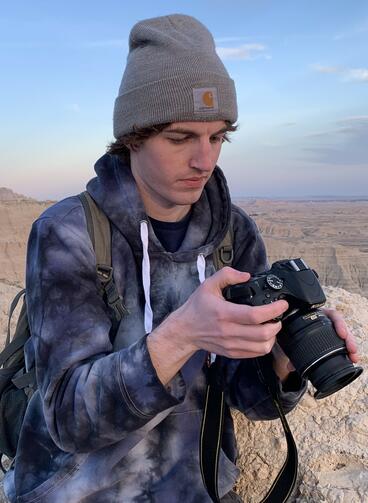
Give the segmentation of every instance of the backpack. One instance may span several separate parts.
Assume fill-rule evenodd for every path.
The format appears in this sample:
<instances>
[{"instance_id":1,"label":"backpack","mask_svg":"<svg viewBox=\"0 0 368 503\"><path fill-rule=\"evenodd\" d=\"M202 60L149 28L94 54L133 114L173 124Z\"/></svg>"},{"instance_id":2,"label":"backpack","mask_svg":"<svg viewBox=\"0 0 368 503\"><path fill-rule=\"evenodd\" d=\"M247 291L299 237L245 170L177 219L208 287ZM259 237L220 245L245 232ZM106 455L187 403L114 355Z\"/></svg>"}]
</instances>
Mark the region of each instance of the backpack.
<instances>
[{"instance_id":1,"label":"backpack","mask_svg":"<svg viewBox=\"0 0 368 503\"><path fill-rule=\"evenodd\" d=\"M27 369L25 364L24 351L24 346L31 336L28 322L25 292L24 288L15 297L10 306L6 340L4 349L0 354L0 467L5 474L6 469L3 465L3 455L14 461L23 420L29 400L37 388L35 368ZM88 231L96 257L96 271L100 286L100 294L111 311L112 327L110 338L112 342L118 326L122 318L129 314L118 292L113 276L113 269L111 263L111 232L110 223L106 215L97 205L91 196L85 191L79 195L85 213ZM216 271L226 265L231 265L233 257L232 234L232 229L229 229L224 239L218 248L214 251L213 258ZM13 337L11 337L10 323L15 309L22 297L23 301Z\"/></svg>"}]
</instances>

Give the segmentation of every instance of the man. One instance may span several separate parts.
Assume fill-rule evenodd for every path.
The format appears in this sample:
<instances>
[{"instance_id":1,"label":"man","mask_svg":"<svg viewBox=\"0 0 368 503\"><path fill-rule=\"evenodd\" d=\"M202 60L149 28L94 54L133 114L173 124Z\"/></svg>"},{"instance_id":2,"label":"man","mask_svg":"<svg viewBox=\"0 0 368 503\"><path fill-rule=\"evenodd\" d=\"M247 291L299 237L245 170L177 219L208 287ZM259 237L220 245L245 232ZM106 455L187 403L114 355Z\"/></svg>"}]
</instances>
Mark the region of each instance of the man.
<instances>
[{"instance_id":1,"label":"man","mask_svg":"<svg viewBox=\"0 0 368 503\"><path fill-rule=\"evenodd\" d=\"M115 142L95 165L97 175L86 188L108 217L112 228L112 259L115 281L128 312L123 318L116 333L112 335L112 317L100 295L94 254L79 197L67 198L47 210L34 224L29 241L27 268L27 300L32 339L27 348L27 365L35 362L39 389L31 399L25 418L14 471L7 477L6 490L11 500L61 503L210 502L200 473L198 448L206 382L205 364L210 353L222 356L227 404L244 412L250 419L268 419L278 417L259 370L257 358L274 351L274 377L286 413L295 406L306 387L292 372L286 356L273 349L281 323L272 321L288 309L285 300L259 307L240 306L225 301L221 292L226 286L249 280L250 274L267 269L266 251L254 222L241 210L231 204L225 178L216 163L227 134L233 130L237 117L235 87L216 53L212 36L202 24L189 16L173 15L142 21L133 27L130 37L130 50L114 113ZM237 500L232 491L237 475L236 452L231 416L227 413L219 465L219 493L223 501ZM214 255L231 226L233 237L233 266L215 272ZM332 312L341 337L347 337L351 354L356 350L343 322Z\"/></svg>"}]
</instances>

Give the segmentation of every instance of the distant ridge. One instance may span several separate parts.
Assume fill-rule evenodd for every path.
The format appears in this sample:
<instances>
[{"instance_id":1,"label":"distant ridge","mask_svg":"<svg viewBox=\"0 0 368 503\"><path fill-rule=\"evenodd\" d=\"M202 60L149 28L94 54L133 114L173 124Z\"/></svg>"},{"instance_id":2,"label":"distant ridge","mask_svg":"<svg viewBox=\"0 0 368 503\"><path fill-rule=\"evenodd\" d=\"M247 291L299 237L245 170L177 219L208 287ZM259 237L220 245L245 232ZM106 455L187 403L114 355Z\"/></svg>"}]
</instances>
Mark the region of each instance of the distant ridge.
<instances>
[{"instance_id":1,"label":"distant ridge","mask_svg":"<svg viewBox=\"0 0 368 503\"><path fill-rule=\"evenodd\" d=\"M368 195L362 195L358 196L350 195L343 196L335 195L330 195L310 196L307 195L303 196L232 196L233 201L253 201L257 200L262 201L281 201L304 202L308 201L325 202L361 202L368 201Z\"/></svg>"},{"instance_id":2,"label":"distant ridge","mask_svg":"<svg viewBox=\"0 0 368 503\"><path fill-rule=\"evenodd\" d=\"M0 187L0 202L13 201L36 201L36 200L26 196L16 193L10 189L5 187Z\"/></svg>"}]
</instances>

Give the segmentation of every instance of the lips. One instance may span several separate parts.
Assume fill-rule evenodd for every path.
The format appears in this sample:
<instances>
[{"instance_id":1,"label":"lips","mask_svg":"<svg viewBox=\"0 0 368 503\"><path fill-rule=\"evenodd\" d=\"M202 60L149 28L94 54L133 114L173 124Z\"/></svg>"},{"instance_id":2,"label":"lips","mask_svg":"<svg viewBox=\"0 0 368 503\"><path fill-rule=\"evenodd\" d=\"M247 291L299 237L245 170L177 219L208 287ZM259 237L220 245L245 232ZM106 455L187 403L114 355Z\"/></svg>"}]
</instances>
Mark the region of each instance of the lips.
<instances>
[{"instance_id":1,"label":"lips","mask_svg":"<svg viewBox=\"0 0 368 503\"><path fill-rule=\"evenodd\" d=\"M192 178L181 179L180 182L181 182L187 186L190 187L201 187L206 182L207 178L205 177L190 177Z\"/></svg>"}]
</instances>

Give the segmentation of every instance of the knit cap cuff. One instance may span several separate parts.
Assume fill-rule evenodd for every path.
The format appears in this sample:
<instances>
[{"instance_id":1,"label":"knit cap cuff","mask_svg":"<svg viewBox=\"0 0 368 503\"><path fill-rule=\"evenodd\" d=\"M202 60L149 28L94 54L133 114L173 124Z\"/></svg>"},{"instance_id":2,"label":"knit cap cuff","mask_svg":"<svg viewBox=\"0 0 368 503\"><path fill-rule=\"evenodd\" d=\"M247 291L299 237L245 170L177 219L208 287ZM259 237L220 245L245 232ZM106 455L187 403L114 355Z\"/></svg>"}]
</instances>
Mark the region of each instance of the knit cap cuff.
<instances>
[{"instance_id":1,"label":"knit cap cuff","mask_svg":"<svg viewBox=\"0 0 368 503\"><path fill-rule=\"evenodd\" d=\"M234 123L237 118L237 110L235 84L231 78L216 74L202 75L201 79L193 83L193 76L175 76L168 79L152 82L138 88L132 89L117 97L114 110L114 137L118 138L133 131L135 127L143 128L159 124L186 121L207 121L226 120ZM201 93L205 102L201 103ZM217 88L221 89L221 93L217 93Z\"/></svg>"}]
</instances>

